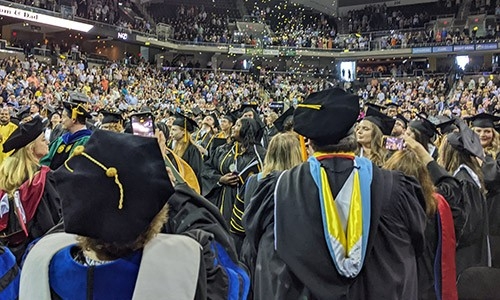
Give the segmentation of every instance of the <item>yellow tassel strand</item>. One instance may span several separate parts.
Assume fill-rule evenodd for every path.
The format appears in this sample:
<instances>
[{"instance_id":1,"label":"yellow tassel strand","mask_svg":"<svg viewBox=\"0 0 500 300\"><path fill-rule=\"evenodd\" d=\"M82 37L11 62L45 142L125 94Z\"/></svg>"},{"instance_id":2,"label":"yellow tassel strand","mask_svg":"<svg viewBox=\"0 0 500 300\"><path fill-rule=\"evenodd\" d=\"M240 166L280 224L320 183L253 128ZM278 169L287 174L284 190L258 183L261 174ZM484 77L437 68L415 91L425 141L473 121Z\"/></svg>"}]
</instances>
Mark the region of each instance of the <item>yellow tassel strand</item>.
<instances>
[{"instance_id":1,"label":"yellow tassel strand","mask_svg":"<svg viewBox=\"0 0 500 300\"><path fill-rule=\"evenodd\" d=\"M118 209L122 209L123 207L124 191L123 186L119 179L117 169L113 167L107 167L95 159L91 156L84 152L84 146L77 146L74 151L71 157L65 161L64 165L68 171L73 172L75 171L69 167L68 162L72 157L77 156L82 156L86 158L104 170L107 177L114 178L114 181L119 188L120 196L118 207Z\"/></svg>"},{"instance_id":2,"label":"yellow tassel strand","mask_svg":"<svg viewBox=\"0 0 500 300\"><path fill-rule=\"evenodd\" d=\"M299 104L298 103L297 108L306 108L310 109L319 110L322 108L322 105L306 104Z\"/></svg>"}]
</instances>

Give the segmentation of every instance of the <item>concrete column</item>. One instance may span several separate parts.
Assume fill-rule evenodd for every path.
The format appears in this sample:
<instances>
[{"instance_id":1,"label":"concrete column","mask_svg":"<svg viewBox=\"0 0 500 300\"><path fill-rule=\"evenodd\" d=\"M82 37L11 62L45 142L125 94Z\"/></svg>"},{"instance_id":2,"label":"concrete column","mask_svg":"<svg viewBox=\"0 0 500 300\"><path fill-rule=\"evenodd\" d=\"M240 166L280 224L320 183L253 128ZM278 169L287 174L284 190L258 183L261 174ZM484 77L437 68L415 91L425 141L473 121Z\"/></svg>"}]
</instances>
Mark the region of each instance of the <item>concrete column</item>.
<instances>
[{"instance_id":1,"label":"concrete column","mask_svg":"<svg viewBox=\"0 0 500 300\"><path fill-rule=\"evenodd\" d=\"M429 62L429 71L436 71L437 69L437 61L438 57L432 56L431 57L430 56L428 60Z\"/></svg>"}]
</instances>

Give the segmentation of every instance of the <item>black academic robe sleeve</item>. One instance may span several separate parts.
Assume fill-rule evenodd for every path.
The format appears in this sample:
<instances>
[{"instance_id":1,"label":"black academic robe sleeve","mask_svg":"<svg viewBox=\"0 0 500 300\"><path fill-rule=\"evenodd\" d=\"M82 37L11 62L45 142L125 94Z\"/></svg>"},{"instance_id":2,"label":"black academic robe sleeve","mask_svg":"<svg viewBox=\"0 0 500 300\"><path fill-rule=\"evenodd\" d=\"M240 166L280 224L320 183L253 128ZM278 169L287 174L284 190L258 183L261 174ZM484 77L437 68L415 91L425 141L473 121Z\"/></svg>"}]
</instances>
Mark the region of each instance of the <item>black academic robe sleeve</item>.
<instances>
[{"instance_id":1,"label":"black academic robe sleeve","mask_svg":"<svg viewBox=\"0 0 500 300\"><path fill-rule=\"evenodd\" d=\"M190 144L186 150L182 157L182 159L188 163L193 170L197 177L199 183L200 181L201 183L201 175L203 164L203 160L201 154L197 148L192 144Z\"/></svg>"},{"instance_id":2,"label":"black academic robe sleeve","mask_svg":"<svg viewBox=\"0 0 500 300\"><path fill-rule=\"evenodd\" d=\"M482 166L482 170L484 178L485 185L488 193L492 192L499 193L500 191L500 185L498 184L500 181L500 152L496 159L488 155L486 156Z\"/></svg>"},{"instance_id":3,"label":"black academic robe sleeve","mask_svg":"<svg viewBox=\"0 0 500 300\"><path fill-rule=\"evenodd\" d=\"M62 217L62 213L61 200L55 186L55 181L52 172L47 172L46 182L43 195L38 207L35 215L33 221L30 231L31 235L35 238L40 237L53 227L58 224Z\"/></svg>"},{"instance_id":4,"label":"black academic robe sleeve","mask_svg":"<svg viewBox=\"0 0 500 300\"><path fill-rule=\"evenodd\" d=\"M427 166L429 173L438 193L443 196L448 203L451 209L454 223L456 240L458 241L462 235L467 218L467 207L463 200L460 182L452 176L442 167L435 161L433 159Z\"/></svg>"},{"instance_id":5,"label":"black academic robe sleeve","mask_svg":"<svg viewBox=\"0 0 500 300\"><path fill-rule=\"evenodd\" d=\"M246 235L242 245L240 256L242 261L249 269L252 286L252 290L255 296L254 299L259 299L257 295L262 295L273 289L272 283L267 275L272 273L273 269L277 271L287 268L283 261L277 256L274 250L274 243L269 242L274 240L274 235L273 231L268 229L273 228L274 220L273 212L274 210L274 203L273 194L275 189L278 173L271 173L258 183L258 187L250 201L243 217L243 224ZM259 265L258 272L256 270L257 264Z\"/></svg>"},{"instance_id":6,"label":"black academic robe sleeve","mask_svg":"<svg viewBox=\"0 0 500 300\"><path fill-rule=\"evenodd\" d=\"M197 291L195 299L225 299L229 289L227 275L223 269L214 262L214 256L211 247L214 240L223 247L234 262L238 265L238 259L233 241L228 232L228 228L224 220L216 207L207 200L195 192L185 184L178 184L175 188L175 192L168 201L169 209L169 217L167 222L164 227L165 233L186 235L196 240L202 247L202 257Z\"/></svg>"},{"instance_id":7,"label":"black academic robe sleeve","mask_svg":"<svg viewBox=\"0 0 500 300\"><path fill-rule=\"evenodd\" d=\"M457 264L457 276L468 267L477 266L489 266L490 262L490 248L488 238L489 231L488 208L483 192L464 169L457 173L455 177L460 181L462 194L466 208L467 213L467 218L462 235L457 242L456 258Z\"/></svg>"},{"instance_id":8,"label":"black academic robe sleeve","mask_svg":"<svg viewBox=\"0 0 500 300\"><path fill-rule=\"evenodd\" d=\"M486 197L489 207L489 227L492 256L492 266L500 269L500 152L495 160L492 156L486 156L485 160L482 166L483 176L484 174L484 180L487 191Z\"/></svg>"}]
</instances>

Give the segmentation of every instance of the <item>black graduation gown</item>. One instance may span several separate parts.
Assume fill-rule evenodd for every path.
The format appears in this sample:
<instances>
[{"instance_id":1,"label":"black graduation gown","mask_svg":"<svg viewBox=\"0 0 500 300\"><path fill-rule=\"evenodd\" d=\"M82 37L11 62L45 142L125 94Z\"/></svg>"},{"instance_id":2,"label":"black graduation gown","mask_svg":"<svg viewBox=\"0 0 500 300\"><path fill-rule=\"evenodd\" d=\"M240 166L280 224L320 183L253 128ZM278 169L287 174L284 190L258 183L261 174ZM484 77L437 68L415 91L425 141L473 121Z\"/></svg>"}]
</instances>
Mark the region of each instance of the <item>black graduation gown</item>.
<instances>
[{"instance_id":1,"label":"black graduation gown","mask_svg":"<svg viewBox=\"0 0 500 300\"><path fill-rule=\"evenodd\" d=\"M244 218L246 233L242 256L244 262L248 264L252 274L254 299L417 299L417 269L416 256L422 254L424 243L424 233L426 218L424 210L425 201L420 187L415 180L398 172L392 172L373 167L373 179L371 187L371 213L370 230L366 257L363 268L358 276L352 279L341 276L332 262L324 237L319 196L316 186L310 174L309 163L305 163L284 173L280 180L280 184L276 188L276 174L271 174L261 181L257 193L252 199ZM334 170L343 170L334 177L330 167L326 168L334 197L352 170L352 161L340 159L322 160L323 165L330 166L334 164ZM274 198L275 188L280 198L277 202ZM279 247L275 250L275 239L277 239Z\"/></svg>"},{"instance_id":2,"label":"black graduation gown","mask_svg":"<svg viewBox=\"0 0 500 300\"><path fill-rule=\"evenodd\" d=\"M49 171L46 175L45 183L43 193L33 218L27 224L28 237L22 243L15 245L9 244L8 239L0 239L0 241L8 247L16 257L18 264L20 263L26 249L29 244L36 239L40 238L52 228L59 223L62 217L60 199L55 187L55 181L52 172ZM35 199L31 199L28 201L32 201ZM9 232L9 229L4 230Z\"/></svg>"},{"instance_id":3,"label":"black graduation gown","mask_svg":"<svg viewBox=\"0 0 500 300\"><path fill-rule=\"evenodd\" d=\"M184 153L181 158L187 163L188 163L193 170L197 177L199 184L201 181L201 177L200 175L202 171L203 165L203 160L200 152L196 146L192 144L190 144Z\"/></svg>"},{"instance_id":4,"label":"black graduation gown","mask_svg":"<svg viewBox=\"0 0 500 300\"><path fill-rule=\"evenodd\" d=\"M265 151L263 147L259 145L255 145L235 158L236 154L234 145L225 145L217 148L214 154L205 163L202 175L202 194L206 196L208 200L218 207L228 225L230 222L234 203L237 197L241 192L242 183L235 186L220 186L217 184L220 178L224 175L232 172L231 165L236 166L236 171L240 176L243 183L248 177L254 173L260 172L265 155ZM250 170L253 172L244 172L244 170ZM249 169L249 166L255 166Z\"/></svg>"},{"instance_id":5,"label":"black graduation gown","mask_svg":"<svg viewBox=\"0 0 500 300\"><path fill-rule=\"evenodd\" d=\"M473 180L467 171L462 168L454 177L460 181L464 204L467 212L467 220L461 235L457 240L456 259L457 263L456 270L459 277L461 272L470 267L479 266L488 266L490 262L490 252L488 240L489 229L488 212L488 208L485 197L480 189Z\"/></svg>"},{"instance_id":6,"label":"black graduation gown","mask_svg":"<svg viewBox=\"0 0 500 300\"><path fill-rule=\"evenodd\" d=\"M278 129L273 125L272 127L268 128L266 128L266 131L264 135L263 142L263 146L267 149L269 144L271 140L275 135L279 133Z\"/></svg>"},{"instance_id":7,"label":"black graduation gown","mask_svg":"<svg viewBox=\"0 0 500 300\"><path fill-rule=\"evenodd\" d=\"M50 144L52 142L61 136L66 132L64 128L63 130L62 124L58 124L54 129L53 128L50 134L49 140Z\"/></svg>"},{"instance_id":8,"label":"black graduation gown","mask_svg":"<svg viewBox=\"0 0 500 300\"><path fill-rule=\"evenodd\" d=\"M213 135L210 131L205 132L202 136L200 133L200 131L199 131L194 135L193 140L194 140L196 144L200 145L204 148L208 150L210 145L212 141Z\"/></svg>"},{"instance_id":9,"label":"black graduation gown","mask_svg":"<svg viewBox=\"0 0 500 300\"><path fill-rule=\"evenodd\" d=\"M486 197L489 208L489 226L490 240L492 259L492 266L496 268L500 268L500 152L497 156L496 160L490 156L486 156L482 168L485 184L487 191Z\"/></svg>"}]
</instances>

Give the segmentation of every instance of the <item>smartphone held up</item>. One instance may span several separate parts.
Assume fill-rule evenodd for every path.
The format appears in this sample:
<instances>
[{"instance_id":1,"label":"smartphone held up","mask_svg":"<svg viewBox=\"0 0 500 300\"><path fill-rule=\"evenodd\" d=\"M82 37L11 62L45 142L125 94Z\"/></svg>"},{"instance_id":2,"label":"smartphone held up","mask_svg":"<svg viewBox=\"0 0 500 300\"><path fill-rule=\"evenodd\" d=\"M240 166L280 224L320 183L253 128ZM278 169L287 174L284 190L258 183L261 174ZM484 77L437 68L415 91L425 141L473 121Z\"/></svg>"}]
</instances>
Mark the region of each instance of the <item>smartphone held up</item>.
<instances>
[{"instance_id":1,"label":"smartphone held up","mask_svg":"<svg viewBox=\"0 0 500 300\"><path fill-rule=\"evenodd\" d=\"M153 115L150 113L140 113L138 114L131 115L131 123L134 136L135 135L143 136L148 137L155 137L154 119Z\"/></svg>"},{"instance_id":2,"label":"smartphone held up","mask_svg":"<svg viewBox=\"0 0 500 300\"><path fill-rule=\"evenodd\" d=\"M404 141L402 138L392 137L386 137L385 140L385 148L389 150L396 151L405 149L404 148Z\"/></svg>"}]
</instances>

